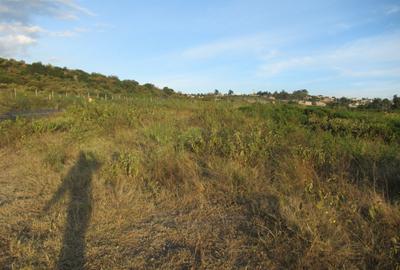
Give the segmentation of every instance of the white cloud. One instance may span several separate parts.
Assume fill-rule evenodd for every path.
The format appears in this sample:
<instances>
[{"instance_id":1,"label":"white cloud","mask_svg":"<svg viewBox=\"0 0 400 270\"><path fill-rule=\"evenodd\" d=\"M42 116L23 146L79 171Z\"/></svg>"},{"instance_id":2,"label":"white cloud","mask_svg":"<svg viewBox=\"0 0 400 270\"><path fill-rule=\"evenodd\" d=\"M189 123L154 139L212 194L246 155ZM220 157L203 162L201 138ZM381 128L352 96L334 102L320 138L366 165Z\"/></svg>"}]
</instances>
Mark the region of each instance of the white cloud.
<instances>
[{"instance_id":1,"label":"white cloud","mask_svg":"<svg viewBox=\"0 0 400 270\"><path fill-rule=\"evenodd\" d=\"M25 53L25 51L26 47L32 45L36 43L36 40L28 36L20 34L16 35L0 36L0 48L1 56L10 57L17 54L21 54Z\"/></svg>"},{"instance_id":2,"label":"white cloud","mask_svg":"<svg viewBox=\"0 0 400 270\"><path fill-rule=\"evenodd\" d=\"M25 25L21 23L0 23L0 34L5 34L3 33L10 35L21 33L21 34L34 35L39 33L43 31L43 29L38 26L26 25Z\"/></svg>"},{"instance_id":3,"label":"white cloud","mask_svg":"<svg viewBox=\"0 0 400 270\"><path fill-rule=\"evenodd\" d=\"M221 40L209 43L194 47L184 50L181 54L182 57L188 59L205 59L214 57L229 53L260 53L265 50L268 44L272 43L272 39L269 39L263 35L253 35L251 36L247 36Z\"/></svg>"},{"instance_id":4,"label":"white cloud","mask_svg":"<svg viewBox=\"0 0 400 270\"><path fill-rule=\"evenodd\" d=\"M77 36L82 33L88 32L91 30L87 28L75 28L71 30L57 31L46 31L47 34L54 37L59 37L68 38Z\"/></svg>"},{"instance_id":5,"label":"white cloud","mask_svg":"<svg viewBox=\"0 0 400 270\"><path fill-rule=\"evenodd\" d=\"M21 23L0 23L0 56L7 57L11 57L15 55L22 54L26 53L26 48L35 44L37 40L38 35L44 30L37 26L25 25Z\"/></svg>"},{"instance_id":6,"label":"white cloud","mask_svg":"<svg viewBox=\"0 0 400 270\"><path fill-rule=\"evenodd\" d=\"M30 25L25 25L19 22L17 23L0 23L0 57L13 57L26 54L28 48L36 44L37 44L40 35L45 35L55 37L61 37L65 38L74 37L82 33L90 30L86 28L75 28L71 30L59 31L49 31L42 28L38 26Z\"/></svg>"},{"instance_id":7,"label":"white cloud","mask_svg":"<svg viewBox=\"0 0 400 270\"><path fill-rule=\"evenodd\" d=\"M75 3L74 1L70 0L57 0L57 2L59 2L67 6L72 10L80 12L85 14L89 16L96 16L96 14L88 9L81 6Z\"/></svg>"},{"instance_id":8,"label":"white cloud","mask_svg":"<svg viewBox=\"0 0 400 270\"><path fill-rule=\"evenodd\" d=\"M24 25L20 23L0 23L0 33L14 33L12 34L18 33L35 34L43 31L43 29L37 26Z\"/></svg>"},{"instance_id":9,"label":"white cloud","mask_svg":"<svg viewBox=\"0 0 400 270\"><path fill-rule=\"evenodd\" d=\"M400 33L393 33L391 34L387 34L356 40L344 46L335 50L328 55L332 61L347 62L353 62L355 61L359 63L371 62L396 61L400 61Z\"/></svg>"},{"instance_id":10,"label":"white cloud","mask_svg":"<svg viewBox=\"0 0 400 270\"><path fill-rule=\"evenodd\" d=\"M393 5L395 6L391 6L386 9L385 13L388 15L390 15L395 14L400 12L400 5Z\"/></svg>"},{"instance_id":11,"label":"white cloud","mask_svg":"<svg viewBox=\"0 0 400 270\"><path fill-rule=\"evenodd\" d=\"M25 23L30 22L33 17L38 16L48 16L60 18L65 19L75 19L79 18L79 15L82 14L88 16L96 16L93 12L79 5L73 0L2 0L0 4L0 21L6 21L21 22Z\"/></svg>"},{"instance_id":12,"label":"white cloud","mask_svg":"<svg viewBox=\"0 0 400 270\"><path fill-rule=\"evenodd\" d=\"M353 77L365 77L374 76L379 77L395 75L400 69L400 33L393 33L373 37L356 40L338 48L319 53L308 55L285 58L278 61L267 61L259 67L258 75L263 76L272 77L281 73L292 71L297 71L311 68L329 70L339 72L339 75ZM389 63L396 66L393 68L381 68Z\"/></svg>"},{"instance_id":13,"label":"white cloud","mask_svg":"<svg viewBox=\"0 0 400 270\"><path fill-rule=\"evenodd\" d=\"M39 16L47 16L64 19L78 19L81 14L89 16L96 16L93 12L77 4L72 0L1 0L0 7L0 57L13 57L26 54L28 48L37 43L38 40L41 35L47 35L55 37L72 37L88 30L83 28L76 28L71 30L57 31L48 31L36 25L31 24L33 18Z\"/></svg>"},{"instance_id":14,"label":"white cloud","mask_svg":"<svg viewBox=\"0 0 400 270\"><path fill-rule=\"evenodd\" d=\"M355 70L351 69L338 69L338 70L342 76L351 77L389 77L387 76L393 77L400 76L400 68L382 68L380 69L359 69Z\"/></svg>"},{"instance_id":15,"label":"white cloud","mask_svg":"<svg viewBox=\"0 0 400 270\"><path fill-rule=\"evenodd\" d=\"M287 70L301 68L309 66L315 64L316 60L316 59L310 56L306 56L304 57L299 57L291 58L286 60L275 62L271 64L265 64L260 67L260 69L259 73L262 74L267 74L270 76L276 75Z\"/></svg>"}]
</instances>

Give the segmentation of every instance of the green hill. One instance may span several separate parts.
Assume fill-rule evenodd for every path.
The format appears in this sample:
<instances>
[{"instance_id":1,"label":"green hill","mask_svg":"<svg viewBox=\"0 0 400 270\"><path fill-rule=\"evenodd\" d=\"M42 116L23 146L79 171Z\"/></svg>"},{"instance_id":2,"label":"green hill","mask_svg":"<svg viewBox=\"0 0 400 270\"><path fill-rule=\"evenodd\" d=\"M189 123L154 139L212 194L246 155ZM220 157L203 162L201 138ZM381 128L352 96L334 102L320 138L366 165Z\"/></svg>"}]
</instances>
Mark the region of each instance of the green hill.
<instances>
[{"instance_id":1,"label":"green hill","mask_svg":"<svg viewBox=\"0 0 400 270\"><path fill-rule=\"evenodd\" d=\"M40 62L36 63L28 64L22 61L9 60L0 58L0 90L4 91L14 89L29 91L33 92L38 91L52 91L63 94L66 92L86 95L88 92L94 95L99 94L129 94L152 95L158 96L169 94L174 90L165 87L163 91L151 84L147 84L141 85L137 82L133 80L121 80L115 76L107 76L97 73L90 73L80 70L75 70L48 65L44 65Z\"/></svg>"},{"instance_id":2,"label":"green hill","mask_svg":"<svg viewBox=\"0 0 400 270\"><path fill-rule=\"evenodd\" d=\"M0 115L12 111L30 110L44 108L65 108L70 104L78 102L82 102L83 97L90 97L98 99L121 99L135 97L169 97L176 94L173 89L166 87L160 89L152 84L148 83L141 85L137 82L133 80L121 80L115 76L107 76L97 73L90 73L80 70L75 70L37 63L27 64L23 61L19 61L0 58Z\"/></svg>"}]
</instances>

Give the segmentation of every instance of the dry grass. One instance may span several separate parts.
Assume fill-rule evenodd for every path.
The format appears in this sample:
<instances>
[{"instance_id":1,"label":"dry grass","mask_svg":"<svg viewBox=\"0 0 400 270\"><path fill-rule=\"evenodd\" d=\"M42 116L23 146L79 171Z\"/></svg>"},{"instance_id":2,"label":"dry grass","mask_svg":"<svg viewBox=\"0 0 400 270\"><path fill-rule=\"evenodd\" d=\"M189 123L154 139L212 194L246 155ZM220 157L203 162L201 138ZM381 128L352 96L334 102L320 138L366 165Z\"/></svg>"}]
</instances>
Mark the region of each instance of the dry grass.
<instances>
[{"instance_id":1,"label":"dry grass","mask_svg":"<svg viewBox=\"0 0 400 270\"><path fill-rule=\"evenodd\" d=\"M351 176L345 156L335 155L333 173L323 173L312 152L309 156L307 151L321 147L316 138L312 149L307 133L294 129L289 137L280 134L270 119L261 119L238 112L238 104L227 109L213 103L197 103L178 101L161 101L153 106L134 104L119 109L129 111L129 117L118 116L112 104L99 108L85 108L68 112L65 117L73 117L77 123L66 130L48 131L21 136L0 148L0 268L9 269L293 269L394 269L399 268L400 208L395 199L390 201L368 184L361 184L349 180ZM65 193L59 192L67 181ZM81 208L89 203L91 209ZM71 254L82 258L73 260ZM96 123L99 115L104 118Z\"/></svg>"}]
</instances>

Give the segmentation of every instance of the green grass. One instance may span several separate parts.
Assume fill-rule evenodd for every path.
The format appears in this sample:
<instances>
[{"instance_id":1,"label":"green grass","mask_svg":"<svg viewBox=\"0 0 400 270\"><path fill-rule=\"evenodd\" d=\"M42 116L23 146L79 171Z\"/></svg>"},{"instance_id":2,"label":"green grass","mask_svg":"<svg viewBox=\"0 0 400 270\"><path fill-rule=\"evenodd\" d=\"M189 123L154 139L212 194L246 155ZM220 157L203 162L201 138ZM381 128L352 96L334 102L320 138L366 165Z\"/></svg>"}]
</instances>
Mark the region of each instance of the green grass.
<instances>
[{"instance_id":1,"label":"green grass","mask_svg":"<svg viewBox=\"0 0 400 270\"><path fill-rule=\"evenodd\" d=\"M63 113L52 117L33 120L0 121L0 265L7 269L40 269L84 266L88 269L322 269L360 268L399 269L400 243L400 143L400 114L318 108L304 108L293 105L251 104L239 100L205 101L196 99L139 97L123 100L86 102L78 99L61 100L39 105L31 98L25 103L1 103L14 108L32 108L49 105L65 109ZM49 209L43 210L65 181L71 182L70 190ZM65 246L76 246L76 251L82 260L72 265L72 257L64 255ZM81 237L71 238L74 212ZM89 204L91 208L83 218L77 204ZM91 184L73 184L74 179L89 179ZM86 190L73 193L75 187Z\"/></svg>"}]
</instances>

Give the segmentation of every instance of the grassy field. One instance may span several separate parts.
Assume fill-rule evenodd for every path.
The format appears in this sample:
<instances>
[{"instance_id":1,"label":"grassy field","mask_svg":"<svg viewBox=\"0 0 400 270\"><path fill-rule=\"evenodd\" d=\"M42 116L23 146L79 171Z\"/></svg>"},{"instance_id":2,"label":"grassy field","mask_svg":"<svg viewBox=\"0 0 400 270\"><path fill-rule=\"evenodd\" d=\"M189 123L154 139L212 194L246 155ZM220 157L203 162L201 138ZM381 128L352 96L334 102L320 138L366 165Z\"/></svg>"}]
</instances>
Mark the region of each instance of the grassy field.
<instances>
[{"instance_id":1,"label":"grassy field","mask_svg":"<svg viewBox=\"0 0 400 270\"><path fill-rule=\"evenodd\" d=\"M298 107L294 105L250 104L234 99L202 101L197 99L136 97L124 100L86 102L82 99L74 98L40 102L33 97L13 100L8 96L3 97L2 112L19 109L60 108L66 111L44 118L0 121L0 269L294 269L400 269L400 113L391 113Z\"/></svg>"}]
</instances>

